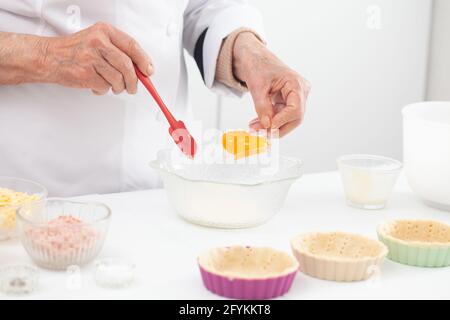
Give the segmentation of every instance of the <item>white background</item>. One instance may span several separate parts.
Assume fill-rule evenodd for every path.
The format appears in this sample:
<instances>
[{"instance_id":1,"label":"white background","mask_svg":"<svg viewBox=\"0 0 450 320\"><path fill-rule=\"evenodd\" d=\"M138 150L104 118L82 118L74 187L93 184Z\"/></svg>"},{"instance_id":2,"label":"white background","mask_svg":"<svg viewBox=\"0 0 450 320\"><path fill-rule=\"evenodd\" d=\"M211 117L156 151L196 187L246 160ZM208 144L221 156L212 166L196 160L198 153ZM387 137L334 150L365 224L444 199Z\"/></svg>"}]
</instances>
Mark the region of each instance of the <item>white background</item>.
<instances>
[{"instance_id":1,"label":"white background","mask_svg":"<svg viewBox=\"0 0 450 320\"><path fill-rule=\"evenodd\" d=\"M305 168L307 172L335 169L335 160L338 155L349 153L370 153L402 158L401 138L401 108L409 103L424 100L426 95L432 9L431 0L285 0L255 0L249 1L263 13L269 47L288 64L313 83L304 125L282 141L282 152L287 155L300 157L305 160ZM203 121L208 128L219 124L221 129L244 128L255 113L250 96L240 99L221 98L219 102L215 95L204 87L195 65L189 60L191 99L195 116ZM449 24L443 20L440 24Z\"/></svg>"},{"instance_id":2,"label":"white background","mask_svg":"<svg viewBox=\"0 0 450 320\"><path fill-rule=\"evenodd\" d=\"M432 24L432 32L430 46L430 51L429 72L427 98L430 100L450 100L450 1L446 0L434 0L434 6Z\"/></svg>"}]
</instances>

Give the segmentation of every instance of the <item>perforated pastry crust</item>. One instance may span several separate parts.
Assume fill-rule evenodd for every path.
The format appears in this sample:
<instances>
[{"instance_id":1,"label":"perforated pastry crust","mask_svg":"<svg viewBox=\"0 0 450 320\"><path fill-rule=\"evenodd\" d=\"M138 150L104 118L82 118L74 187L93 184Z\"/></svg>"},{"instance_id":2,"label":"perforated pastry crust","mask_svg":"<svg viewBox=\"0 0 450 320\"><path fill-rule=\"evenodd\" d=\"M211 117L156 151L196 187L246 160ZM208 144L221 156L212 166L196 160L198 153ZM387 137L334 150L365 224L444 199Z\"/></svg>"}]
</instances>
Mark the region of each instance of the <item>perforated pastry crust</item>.
<instances>
[{"instance_id":1,"label":"perforated pastry crust","mask_svg":"<svg viewBox=\"0 0 450 320\"><path fill-rule=\"evenodd\" d=\"M425 247L428 246L439 246L450 247L450 226L441 222L429 220L394 220L394 221L383 224L378 227L378 233L385 238L390 239L388 240L399 242L406 245L413 245Z\"/></svg>"},{"instance_id":2,"label":"perforated pastry crust","mask_svg":"<svg viewBox=\"0 0 450 320\"><path fill-rule=\"evenodd\" d=\"M326 233L311 233L298 236L291 241L291 246L295 256L299 263L300 271L313 277L334 281L358 281L367 279L374 274L379 272L382 263L388 252L387 247L382 243L359 235L341 232L330 232Z\"/></svg>"},{"instance_id":3,"label":"perforated pastry crust","mask_svg":"<svg viewBox=\"0 0 450 320\"><path fill-rule=\"evenodd\" d=\"M293 248L297 251L310 256L314 256L322 259L331 260L359 260L369 258L375 258L386 253L386 248L382 243L359 235L340 232L331 232L329 233L312 233L299 236L291 241L291 243Z\"/></svg>"},{"instance_id":4,"label":"perforated pastry crust","mask_svg":"<svg viewBox=\"0 0 450 320\"><path fill-rule=\"evenodd\" d=\"M199 256L198 261L199 265L205 270L214 274L230 278L249 279L264 279L284 276L296 271L298 267L297 261L287 253L266 247L258 247L230 246L232 247L215 248Z\"/></svg>"}]
</instances>

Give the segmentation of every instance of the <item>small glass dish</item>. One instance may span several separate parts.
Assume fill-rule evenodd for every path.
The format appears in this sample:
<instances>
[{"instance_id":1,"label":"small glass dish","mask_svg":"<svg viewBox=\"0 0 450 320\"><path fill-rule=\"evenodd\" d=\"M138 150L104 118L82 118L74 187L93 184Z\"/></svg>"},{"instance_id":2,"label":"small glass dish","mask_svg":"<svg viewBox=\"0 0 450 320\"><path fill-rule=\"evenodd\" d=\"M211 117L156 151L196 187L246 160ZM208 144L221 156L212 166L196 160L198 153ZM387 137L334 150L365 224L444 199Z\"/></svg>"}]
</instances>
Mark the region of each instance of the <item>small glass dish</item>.
<instances>
[{"instance_id":1,"label":"small glass dish","mask_svg":"<svg viewBox=\"0 0 450 320\"><path fill-rule=\"evenodd\" d=\"M0 290L6 294L27 294L33 292L37 288L38 284L38 271L35 267L27 265L9 265L0 268Z\"/></svg>"},{"instance_id":2,"label":"small glass dish","mask_svg":"<svg viewBox=\"0 0 450 320\"><path fill-rule=\"evenodd\" d=\"M122 288L130 286L134 280L136 267L134 263L126 260L109 258L107 259L103 259L96 262L95 273L94 277L97 285L101 287L110 288Z\"/></svg>"},{"instance_id":3,"label":"small glass dish","mask_svg":"<svg viewBox=\"0 0 450 320\"><path fill-rule=\"evenodd\" d=\"M0 177L0 240L8 240L6 239L17 237L18 233L16 226L16 214L19 207L27 202L42 200L45 200L47 196L47 191L45 187L35 182L23 179L11 177Z\"/></svg>"},{"instance_id":4,"label":"small glass dish","mask_svg":"<svg viewBox=\"0 0 450 320\"><path fill-rule=\"evenodd\" d=\"M360 154L342 156L336 160L342 180L347 202L347 204L353 207L370 210L375 209L381 209L385 207L402 167L402 163L397 160L381 156Z\"/></svg>"},{"instance_id":5,"label":"small glass dish","mask_svg":"<svg viewBox=\"0 0 450 320\"><path fill-rule=\"evenodd\" d=\"M18 224L21 241L25 249L32 259L38 266L49 269L63 270L72 265L81 266L91 261L98 255L105 241L111 215L111 211L106 205L98 203L88 203L68 201L60 199L49 199L45 202L36 202L25 205L20 208L17 215L18 219Z\"/></svg>"}]
</instances>

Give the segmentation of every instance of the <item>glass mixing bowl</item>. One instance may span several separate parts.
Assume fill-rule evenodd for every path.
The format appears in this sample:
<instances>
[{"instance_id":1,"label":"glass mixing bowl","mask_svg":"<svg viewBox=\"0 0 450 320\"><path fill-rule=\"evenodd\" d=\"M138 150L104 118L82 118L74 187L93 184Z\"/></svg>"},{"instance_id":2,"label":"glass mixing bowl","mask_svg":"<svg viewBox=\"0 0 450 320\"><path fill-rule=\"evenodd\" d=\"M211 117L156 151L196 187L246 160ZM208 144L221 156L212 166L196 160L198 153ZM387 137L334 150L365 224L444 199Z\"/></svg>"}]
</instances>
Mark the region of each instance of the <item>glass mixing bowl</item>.
<instances>
[{"instance_id":1,"label":"glass mixing bowl","mask_svg":"<svg viewBox=\"0 0 450 320\"><path fill-rule=\"evenodd\" d=\"M17 212L20 206L26 202L39 200L40 201L45 200L47 196L47 191L45 187L35 182L25 179L10 177L0 177L0 240L5 240L17 236L16 217ZM2 192L2 189L7 190L7 192Z\"/></svg>"},{"instance_id":2,"label":"glass mixing bowl","mask_svg":"<svg viewBox=\"0 0 450 320\"><path fill-rule=\"evenodd\" d=\"M105 241L111 215L111 211L106 205L98 203L88 203L68 201L60 199L49 199L45 202L37 202L22 206L18 212L18 224L21 240L25 249L35 263L44 268L61 270L73 265L81 266L91 261L98 255Z\"/></svg>"},{"instance_id":3,"label":"glass mixing bowl","mask_svg":"<svg viewBox=\"0 0 450 320\"><path fill-rule=\"evenodd\" d=\"M259 225L270 219L282 206L292 183L301 176L302 161L285 157L279 157L272 163L220 163L206 164L187 160L183 162L177 162L169 149L159 151L157 159L151 162L150 166L160 172L169 201L179 216L190 222L204 226L222 228L243 228Z\"/></svg>"}]
</instances>

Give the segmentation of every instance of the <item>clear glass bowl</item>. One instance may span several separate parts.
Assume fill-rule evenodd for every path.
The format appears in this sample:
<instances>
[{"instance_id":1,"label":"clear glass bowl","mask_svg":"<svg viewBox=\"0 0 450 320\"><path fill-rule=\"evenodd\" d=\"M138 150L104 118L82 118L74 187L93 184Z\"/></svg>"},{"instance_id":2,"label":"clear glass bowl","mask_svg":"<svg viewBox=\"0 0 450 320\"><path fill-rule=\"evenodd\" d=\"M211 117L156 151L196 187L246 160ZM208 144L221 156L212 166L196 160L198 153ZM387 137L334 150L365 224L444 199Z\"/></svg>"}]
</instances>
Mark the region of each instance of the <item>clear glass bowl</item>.
<instances>
[{"instance_id":1,"label":"clear glass bowl","mask_svg":"<svg viewBox=\"0 0 450 320\"><path fill-rule=\"evenodd\" d=\"M356 154L343 156L337 159L337 163L341 176L348 205L363 209L379 209L384 208L391 193L402 167L401 162L390 158L373 155Z\"/></svg>"},{"instance_id":2,"label":"clear glass bowl","mask_svg":"<svg viewBox=\"0 0 450 320\"><path fill-rule=\"evenodd\" d=\"M279 211L283 205L291 185L302 175L302 160L279 156L266 163L259 162L251 163L219 163L195 160L189 161L183 156L181 163L171 153L169 148L158 153L158 158L150 163L151 167L160 172L169 201L179 216L192 223L204 226L218 228L249 228L265 223Z\"/></svg>"},{"instance_id":3,"label":"clear glass bowl","mask_svg":"<svg viewBox=\"0 0 450 320\"><path fill-rule=\"evenodd\" d=\"M73 265L81 266L93 260L99 253L104 243L111 216L111 211L106 205L98 203L86 203L69 201L58 199L49 199L45 202L37 202L22 206L18 212L18 224L21 240L25 249L36 264L44 268L61 270Z\"/></svg>"},{"instance_id":4,"label":"clear glass bowl","mask_svg":"<svg viewBox=\"0 0 450 320\"><path fill-rule=\"evenodd\" d=\"M0 189L8 189L17 192L25 193L28 195L34 195L39 200L45 200L47 197L47 191L45 187L35 182L23 179L11 177L0 177ZM16 219L17 210L19 209L20 205L12 205L2 202L1 193L0 194L0 240L5 240L17 236Z\"/></svg>"}]
</instances>

